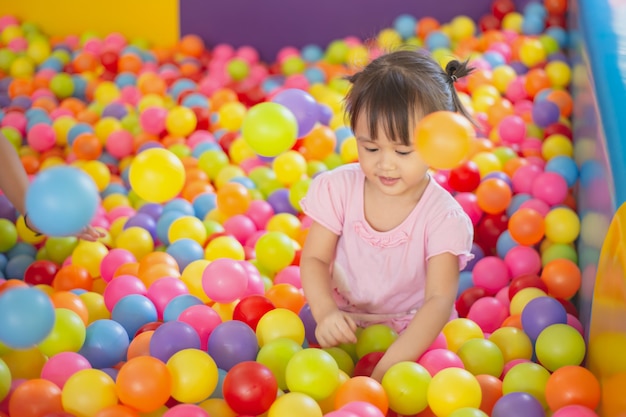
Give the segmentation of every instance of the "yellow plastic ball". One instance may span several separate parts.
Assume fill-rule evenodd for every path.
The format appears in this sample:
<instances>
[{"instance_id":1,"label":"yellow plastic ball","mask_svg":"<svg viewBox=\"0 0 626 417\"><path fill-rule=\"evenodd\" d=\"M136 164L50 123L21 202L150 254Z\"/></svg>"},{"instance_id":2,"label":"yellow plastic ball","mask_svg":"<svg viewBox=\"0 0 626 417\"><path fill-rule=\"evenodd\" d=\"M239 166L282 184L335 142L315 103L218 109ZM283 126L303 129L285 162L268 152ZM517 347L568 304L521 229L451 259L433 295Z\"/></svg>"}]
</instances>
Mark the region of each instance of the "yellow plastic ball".
<instances>
[{"instance_id":1,"label":"yellow plastic ball","mask_svg":"<svg viewBox=\"0 0 626 417\"><path fill-rule=\"evenodd\" d=\"M276 157L272 163L272 167L276 175L276 178L284 185L288 186L302 179L305 174L306 176L307 166L307 161L298 151L288 151Z\"/></svg>"},{"instance_id":2,"label":"yellow plastic ball","mask_svg":"<svg viewBox=\"0 0 626 417\"><path fill-rule=\"evenodd\" d=\"M219 118L218 119L220 126L228 131L233 132L239 130L242 124L246 114L247 110L246 106L244 104L235 101L226 103L219 108L218 113Z\"/></svg>"},{"instance_id":3,"label":"yellow plastic ball","mask_svg":"<svg viewBox=\"0 0 626 417\"><path fill-rule=\"evenodd\" d=\"M205 400L214 392L218 382L218 369L214 360L207 352L197 349L190 348L181 350L173 354L166 363L167 368L171 377L172 388L171 389L171 396L179 402L188 403L198 403Z\"/></svg>"},{"instance_id":4,"label":"yellow plastic ball","mask_svg":"<svg viewBox=\"0 0 626 417\"><path fill-rule=\"evenodd\" d=\"M542 155L544 159L549 160L557 156L563 156L574 157L574 147L573 143L567 136L560 134L552 134L545 139L542 144Z\"/></svg>"},{"instance_id":5,"label":"yellow plastic ball","mask_svg":"<svg viewBox=\"0 0 626 417\"><path fill-rule=\"evenodd\" d=\"M110 103L119 99L121 95L121 93L119 89L115 83L111 81L103 81L99 83L94 92L94 98L96 102L102 105L106 105Z\"/></svg>"},{"instance_id":6,"label":"yellow plastic ball","mask_svg":"<svg viewBox=\"0 0 626 417\"><path fill-rule=\"evenodd\" d=\"M238 260L245 260L245 252L241 243L234 238L229 236L220 236L213 239L205 246L205 259L212 261L221 258L226 258Z\"/></svg>"},{"instance_id":7,"label":"yellow plastic ball","mask_svg":"<svg viewBox=\"0 0 626 417\"><path fill-rule=\"evenodd\" d=\"M550 81L553 88L566 88L569 86L571 79L571 68L565 63L561 61L553 61L546 64L545 68L546 74Z\"/></svg>"},{"instance_id":8,"label":"yellow plastic ball","mask_svg":"<svg viewBox=\"0 0 626 417\"><path fill-rule=\"evenodd\" d=\"M115 239L115 248L125 249L132 253L137 260L141 260L146 255L154 251L154 242L149 232L141 227L129 227L119 233Z\"/></svg>"},{"instance_id":9,"label":"yellow plastic ball","mask_svg":"<svg viewBox=\"0 0 626 417\"><path fill-rule=\"evenodd\" d=\"M581 226L580 220L576 212L567 207L558 207L551 210L545 217L545 235L551 242L567 244L574 242L578 237L580 232Z\"/></svg>"},{"instance_id":10,"label":"yellow plastic ball","mask_svg":"<svg viewBox=\"0 0 626 417\"><path fill-rule=\"evenodd\" d=\"M529 287L521 290L516 293L511 300L509 308L511 315L521 314L526 305L532 300L539 297L543 297L548 295L544 291L538 288L534 287Z\"/></svg>"},{"instance_id":11,"label":"yellow plastic ball","mask_svg":"<svg viewBox=\"0 0 626 417\"><path fill-rule=\"evenodd\" d=\"M207 239L207 231L202 221L196 217L192 216L181 216L172 222L168 230L168 239L171 244L178 240L186 238L195 241L203 247Z\"/></svg>"},{"instance_id":12,"label":"yellow plastic ball","mask_svg":"<svg viewBox=\"0 0 626 417\"><path fill-rule=\"evenodd\" d=\"M152 148L142 152L135 157L130 166L129 179L133 190L143 199L149 202L160 203L167 201L177 196L181 191L185 182L185 169L180 159L170 152L164 149L156 148Z\"/></svg>"},{"instance_id":13,"label":"yellow plastic ball","mask_svg":"<svg viewBox=\"0 0 626 417\"><path fill-rule=\"evenodd\" d=\"M460 347L468 340L475 338L484 338L484 334L480 327L474 321L464 318L459 318L451 320L447 323L442 330L442 332L447 342L448 349L456 353Z\"/></svg>"},{"instance_id":14,"label":"yellow plastic ball","mask_svg":"<svg viewBox=\"0 0 626 417\"><path fill-rule=\"evenodd\" d=\"M88 161L83 164L82 165L81 169L89 175L93 180L97 187L98 191L103 191L110 184L111 178L111 173L107 166L102 162L98 160L91 160L93 161Z\"/></svg>"},{"instance_id":15,"label":"yellow plastic ball","mask_svg":"<svg viewBox=\"0 0 626 417\"><path fill-rule=\"evenodd\" d=\"M456 17L452 19L450 26L451 26L451 34L452 40L458 41L468 39L475 35L476 29L476 24L472 19L467 16L461 16Z\"/></svg>"}]
</instances>

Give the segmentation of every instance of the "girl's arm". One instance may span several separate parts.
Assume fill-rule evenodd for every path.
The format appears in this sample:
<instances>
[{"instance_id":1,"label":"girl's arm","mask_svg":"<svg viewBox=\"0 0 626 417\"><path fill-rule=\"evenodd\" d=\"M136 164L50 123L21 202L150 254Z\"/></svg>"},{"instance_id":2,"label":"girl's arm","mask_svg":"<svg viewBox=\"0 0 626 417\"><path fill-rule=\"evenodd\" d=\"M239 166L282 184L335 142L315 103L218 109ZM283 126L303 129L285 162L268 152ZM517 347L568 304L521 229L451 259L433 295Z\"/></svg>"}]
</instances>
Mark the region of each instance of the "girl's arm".
<instances>
[{"instance_id":1,"label":"girl's arm","mask_svg":"<svg viewBox=\"0 0 626 417\"><path fill-rule=\"evenodd\" d=\"M305 296L317 325L316 337L322 347L334 346L341 343L356 343L355 333L356 325L350 317L338 309L333 297L330 272L335 253L338 237L328 229L314 221L310 228L303 249L300 262L301 281Z\"/></svg>"},{"instance_id":2,"label":"girl's arm","mask_svg":"<svg viewBox=\"0 0 626 417\"><path fill-rule=\"evenodd\" d=\"M429 348L449 320L452 309L455 303L458 285L459 269L458 257L450 253L445 253L432 257L428 261L424 304L420 310L416 313L406 329L388 349L373 371L372 378L380 381L388 369L393 365L402 361L415 361Z\"/></svg>"},{"instance_id":3,"label":"girl's arm","mask_svg":"<svg viewBox=\"0 0 626 417\"><path fill-rule=\"evenodd\" d=\"M26 194L29 184L29 180L20 158L15 148L7 138L0 132L0 189L21 215L25 214L25 200Z\"/></svg>"}]
</instances>

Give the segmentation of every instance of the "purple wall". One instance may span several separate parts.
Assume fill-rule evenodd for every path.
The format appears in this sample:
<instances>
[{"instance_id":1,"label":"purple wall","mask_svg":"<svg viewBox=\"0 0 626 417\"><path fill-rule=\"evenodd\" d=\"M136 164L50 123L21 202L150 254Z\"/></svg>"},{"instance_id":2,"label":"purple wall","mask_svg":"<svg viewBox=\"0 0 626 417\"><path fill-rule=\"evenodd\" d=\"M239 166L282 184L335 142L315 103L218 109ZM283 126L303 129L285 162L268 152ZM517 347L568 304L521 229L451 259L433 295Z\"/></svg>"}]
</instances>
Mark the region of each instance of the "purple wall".
<instances>
[{"instance_id":1,"label":"purple wall","mask_svg":"<svg viewBox=\"0 0 626 417\"><path fill-rule=\"evenodd\" d=\"M418 17L433 16L444 23L459 15L466 15L478 20L481 16L490 12L492 0L320 0L313 1L294 0L181 0L180 18L181 36L187 34L196 34L201 36L210 47L223 42L234 46L251 45L258 49L265 61L273 61L280 47L293 46L300 48L311 43L325 47L330 41L352 35L362 38L372 37L381 29L391 27L393 20L401 14L406 13ZM519 8L530 0L515 0Z\"/></svg>"}]
</instances>

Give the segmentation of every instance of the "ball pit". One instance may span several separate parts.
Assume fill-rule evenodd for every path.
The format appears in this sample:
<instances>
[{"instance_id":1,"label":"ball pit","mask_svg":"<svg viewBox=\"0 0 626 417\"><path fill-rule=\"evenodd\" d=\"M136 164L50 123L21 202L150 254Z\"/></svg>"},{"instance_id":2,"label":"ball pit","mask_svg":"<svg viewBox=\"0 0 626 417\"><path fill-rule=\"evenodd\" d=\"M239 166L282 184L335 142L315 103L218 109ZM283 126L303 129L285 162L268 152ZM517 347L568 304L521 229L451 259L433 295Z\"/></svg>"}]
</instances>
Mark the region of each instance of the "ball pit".
<instances>
[{"instance_id":1,"label":"ball pit","mask_svg":"<svg viewBox=\"0 0 626 417\"><path fill-rule=\"evenodd\" d=\"M582 226L572 198L581 173L574 158L571 140L571 69L559 56L563 41L555 33L567 2L554 0L531 4L519 12L512 1L493 0L492 12L477 23L462 15L448 22L403 15L367 43L354 37L332 41L327 47L284 48L273 63L263 63L254 48L217 45L210 50L198 36L185 35L171 52L129 43L122 35L48 38L35 27L8 16L0 17L1 130L19 149L22 163L34 180L26 202L31 222L51 237L31 236L7 201L0 201L0 415L134 416L292 416L378 417L388 415L453 417L525 415L593 415L600 396L598 380L580 365L587 351L571 300L581 288L581 271L571 257ZM433 176L454 195L475 224L475 259L464 271L468 280L456 303L460 318L448 322L437 341L418 361L395 364L379 384L366 374L398 335L381 324L362 329L355 345L318 350L312 317L301 291L298 265L308 223L298 204L315 174L355 160L354 138L340 111L346 86L341 78L388 46L403 43L425 46L444 67L450 54L470 59L478 70L455 86L480 126L476 129L446 111L428 116L416 129L416 148L433 168ZM98 243L81 242L70 236L90 223L106 233Z\"/></svg>"}]
</instances>

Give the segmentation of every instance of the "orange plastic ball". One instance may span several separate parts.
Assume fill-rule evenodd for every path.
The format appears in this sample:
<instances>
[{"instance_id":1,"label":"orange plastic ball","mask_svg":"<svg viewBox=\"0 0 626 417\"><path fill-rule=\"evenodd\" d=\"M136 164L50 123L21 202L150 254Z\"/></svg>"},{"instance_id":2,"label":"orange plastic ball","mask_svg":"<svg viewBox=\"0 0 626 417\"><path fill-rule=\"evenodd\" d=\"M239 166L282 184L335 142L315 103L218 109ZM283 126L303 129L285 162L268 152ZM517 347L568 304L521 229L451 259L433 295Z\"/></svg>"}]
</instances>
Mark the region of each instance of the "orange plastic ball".
<instances>
[{"instance_id":1,"label":"orange plastic ball","mask_svg":"<svg viewBox=\"0 0 626 417\"><path fill-rule=\"evenodd\" d=\"M477 202L479 207L485 212L489 214L496 214L501 213L507 209L512 197L512 190L506 182L498 178L489 178L482 181L476 190Z\"/></svg>"},{"instance_id":2,"label":"orange plastic ball","mask_svg":"<svg viewBox=\"0 0 626 417\"><path fill-rule=\"evenodd\" d=\"M521 208L511 215L508 225L508 229L513 240L522 245L531 246L540 242L544 238L545 227L544 220L540 213L535 210L528 208Z\"/></svg>"},{"instance_id":3,"label":"orange plastic ball","mask_svg":"<svg viewBox=\"0 0 626 417\"><path fill-rule=\"evenodd\" d=\"M582 281L582 275L580 269L577 264L566 258L557 258L547 263L544 267L541 273L541 280L545 283L548 288L548 294L557 298L568 299L572 298L579 291Z\"/></svg>"},{"instance_id":4,"label":"orange plastic ball","mask_svg":"<svg viewBox=\"0 0 626 417\"><path fill-rule=\"evenodd\" d=\"M415 131L415 148L426 163L434 169L453 169L465 160L469 154L471 142L475 139L475 130L469 120L460 114L448 111L439 111L427 114L417 125Z\"/></svg>"}]
</instances>

